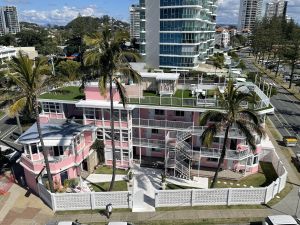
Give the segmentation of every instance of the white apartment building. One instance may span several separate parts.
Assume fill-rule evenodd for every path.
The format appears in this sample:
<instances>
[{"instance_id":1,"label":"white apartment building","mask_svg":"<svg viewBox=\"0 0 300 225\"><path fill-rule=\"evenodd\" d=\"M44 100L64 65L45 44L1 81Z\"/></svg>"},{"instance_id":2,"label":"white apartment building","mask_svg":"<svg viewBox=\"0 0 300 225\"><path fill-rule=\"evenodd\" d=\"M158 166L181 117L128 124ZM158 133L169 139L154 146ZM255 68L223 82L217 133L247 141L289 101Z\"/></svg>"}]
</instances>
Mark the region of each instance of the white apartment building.
<instances>
[{"instance_id":1,"label":"white apartment building","mask_svg":"<svg viewBox=\"0 0 300 225\"><path fill-rule=\"evenodd\" d=\"M131 40L135 38L136 39L139 41L140 39L140 9L139 5L133 5L129 8L130 14L130 36Z\"/></svg>"},{"instance_id":2,"label":"white apartment building","mask_svg":"<svg viewBox=\"0 0 300 225\"><path fill-rule=\"evenodd\" d=\"M200 64L205 62L208 57L213 54L216 19L217 0L144 0L140 0L141 16L140 52L145 58L147 66L153 68L190 69L197 68Z\"/></svg>"},{"instance_id":3,"label":"white apartment building","mask_svg":"<svg viewBox=\"0 0 300 225\"><path fill-rule=\"evenodd\" d=\"M228 30L221 27L217 29L215 35L215 45L221 48L227 48L229 46L230 40L230 34Z\"/></svg>"},{"instance_id":4,"label":"white apartment building","mask_svg":"<svg viewBox=\"0 0 300 225\"><path fill-rule=\"evenodd\" d=\"M10 60L12 58L10 57L16 56L17 52L15 48L13 47L0 46L0 60L1 62L6 60Z\"/></svg>"},{"instance_id":5,"label":"white apartment building","mask_svg":"<svg viewBox=\"0 0 300 225\"><path fill-rule=\"evenodd\" d=\"M14 6L3 6L5 7L0 7L0 36L2 36L9 33L11 34L15 34L19 32L20 32L20 28L17 10L18 9Z\"/></svg>"},{"instance_id":6,"label":"white apartment building","mask_svg":"<svg viewBox=\"0 0 300 225\"><path fill-rule=\"evenodd\" d=\"M239 31L246 30L251 30L254 28L256 20L258 20L261 18L262 10L262 6L263 0L240 0L239 20L238 21L238 29Z\"/></svg>"},{"instance_id":7,"label":"white apartment building","mask_svg":"<svg viewBox=\"0 0 300 225\"><path fill-rule=\"evenodd\" d=\"M269 18L276 17L281 17L285 18L286 16L287 6L288 2L283 0L271 0L271 2L266 3L266 6L265 17Z\"/></svg>"}]
</instances>

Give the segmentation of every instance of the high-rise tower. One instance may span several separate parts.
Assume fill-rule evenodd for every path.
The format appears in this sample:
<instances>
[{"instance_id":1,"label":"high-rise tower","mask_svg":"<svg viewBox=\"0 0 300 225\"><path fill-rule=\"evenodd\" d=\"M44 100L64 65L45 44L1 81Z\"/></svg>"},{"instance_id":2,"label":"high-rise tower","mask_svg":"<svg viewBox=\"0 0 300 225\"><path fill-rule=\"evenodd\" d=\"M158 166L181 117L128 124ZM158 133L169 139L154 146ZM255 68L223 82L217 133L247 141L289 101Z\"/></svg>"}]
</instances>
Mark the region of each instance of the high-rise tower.
<instances>
[{"instance_id":1,"label":"high-rise tower","mask_svg":"<svg viewBox=\"0 0 300 225\"><path fill-rule=\"evenodd\" d=\"M20 28L18 16L16 7L14 6L3 6L5 7L0 7L0 36L2 36L9 33L14 34L20 32Z\"/></svg>"},{"instance_id":2,"label":"high-rise tower","mask_svg":"<svg viewBox=\"0 0 300 225\"><path fill-rule=\"evenodd\" d=\"M275 17L279 17L286 18L286 16L287 6L288 2L283 0L273 0L270 2L266 3L266 8L265 17L270 18Z\"/></svg>"},{"instance_id":3,"label":"high-rise tower","mask_svg":"<svg viewBox=\"0 0 300 225\"><path fill-rule=\"evenodd\" d=\"M217 0L140 0L140 16L141 20L140 27L140 51L145 57L146 62L149 67L158 68L171 68L192 69L197 67L206 60L209 56L213 54L216 19Z\"/></svg>"},{"instance_id":4,"label":"high-rise tower","mask_svg":"<svg viewBox=\"0 0 300 225\"><path fill-rule=\"evenodd\" d=\"M262 6L263 0L240 0L240 6L239 15L238 28L240 31L245 30L251 30L254 28L256 20L258 20L261 18L262 12Z\"/></svg>"}]
</instances>

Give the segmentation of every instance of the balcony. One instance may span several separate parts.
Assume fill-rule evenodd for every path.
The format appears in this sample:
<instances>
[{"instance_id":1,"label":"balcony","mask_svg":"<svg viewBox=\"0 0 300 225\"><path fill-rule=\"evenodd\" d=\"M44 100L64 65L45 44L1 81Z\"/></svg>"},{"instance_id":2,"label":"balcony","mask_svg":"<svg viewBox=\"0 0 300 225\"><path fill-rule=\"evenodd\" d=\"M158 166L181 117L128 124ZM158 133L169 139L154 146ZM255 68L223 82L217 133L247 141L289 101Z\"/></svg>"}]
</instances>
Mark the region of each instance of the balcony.
<instances>
[{"instance_id":1,"label":"balcony","mask_svg":"<svg viewBox=\"0 0 300 225\"><path fill-rule=\"evenodd\" d=\"M133 138L133 146L141 147L152 148L165 148L165 141L163 140L154 139L138 138Z\"/></svg>"},{"instance_id":2,"label":"balcony","mask_svg":"<svg viewBox=\"0 0 300 225\"><path fill-rule=\"evenodd\" d=\"M161 120L143 119L137 119L137 118L132 120L133 127L153 128L170 129L174 129L176 130L180 129L184 129L184 130L194 125L193 124L192 122L175 121Z\"/></svg>"}]
</instances>

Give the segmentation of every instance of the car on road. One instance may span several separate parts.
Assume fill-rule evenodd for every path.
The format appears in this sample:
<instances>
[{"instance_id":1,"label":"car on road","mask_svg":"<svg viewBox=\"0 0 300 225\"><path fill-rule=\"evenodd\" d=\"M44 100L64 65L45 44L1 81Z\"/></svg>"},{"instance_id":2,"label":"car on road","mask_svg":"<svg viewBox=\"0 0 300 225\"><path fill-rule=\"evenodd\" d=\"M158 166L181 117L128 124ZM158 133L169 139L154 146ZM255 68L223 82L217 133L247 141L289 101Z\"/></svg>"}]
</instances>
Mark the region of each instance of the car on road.
<instances>
[{"instance_id":1,"label":"car on road","mask_svg":"<svg viewBox=\"0 0 300 225\"><path fill-rule=\"evenodd\" d=\"M2 155L10 161L8 162L13 162L17 161L20 157L22 153L16 150L13 150L12 148L2 145L0 145L0 150Z\"/></svg>"},{"instance_id":2,"label":"car on road","mask_svg":"<svg viewBox=\"0 0 300 225\"><path fill-rule=\"evenodd\" d=\"M265 219L263 224L266 225L299 225L295 218L290 215L272 215L274 216L269 216L266 218Z\"/></svg>"},{"instance_id":3,"label":"car on road","mask_svg":"<svg viewBox=\"0 0 300 225\"><path fill-rule=\"evenodd\" d=\"M133 225L133 223L125 222L109 222L108 225Z\"/></svg>"},{"instance_id":4,"label":"car on road","mask_svg":"<svg viewBox=\"0 0 300 225\"><path fill-rule=\"evenodd\" d=\"M46 225L86 225L79 222L76 220L74 221L52 221L47 223Z\"/></svg>"},{"instance_id":5,"label":"car on road","mask_svg":"<svg viewBox=\"0 0 300 225\"><path fill-rule=\"evenodd\" d=\"M298 140L296 136L283 136L283 143L284 143L286 147L293 147L297 145L298 141Z\"/></svg>"}]
</instances>

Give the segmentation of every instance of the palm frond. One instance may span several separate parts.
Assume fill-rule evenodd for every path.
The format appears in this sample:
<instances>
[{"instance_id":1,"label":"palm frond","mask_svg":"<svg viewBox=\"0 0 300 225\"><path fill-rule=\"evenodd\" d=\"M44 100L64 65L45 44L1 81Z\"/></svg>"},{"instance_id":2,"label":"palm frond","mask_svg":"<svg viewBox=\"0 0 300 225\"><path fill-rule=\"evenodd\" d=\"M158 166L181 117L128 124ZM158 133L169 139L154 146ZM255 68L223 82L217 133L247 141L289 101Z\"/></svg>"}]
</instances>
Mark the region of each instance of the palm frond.
<instances>
[{"instance_id":1,"label":"palm frond","mask_svg":"<svg viewBox=\"0 0 300 225\"><path fill-rule=\"evenodd\" d=\"M126 91L125 87L121 84L117 78L114 78L113 81L115 84L121 99L121 101L123 105L124 109L127 103L127 98Z\"/></svg>"},{"instance_id":2,"label":"palm frond","mask_svg":"<svg viewBox=\"0 0 300 225\"><path fill-rule=\"evenodd\" d=\"M221 121L225 119L225 114L219 111L213 110L208 110L201 114L200 121L200 126L204 126L210 121Z\"/></svg>"},{"instance_id":3,"label":"palm frond","mask_svg":"<svg viewBox=\"0 0 300 225\"><path fill-rule=\"evenodd\" d=\"M101 76L98 82L98 85L101 95L106 96L107 92L107 80L108 76Z\"/></svg>"},{"instance_id":4,"label":"palm frond","mask_svg":"<svg viewBox=\"0 0 300 225\"><path fill-rule=\"evenodd\" d=\"M245 135L246 139L246 140L249 144L252 151L254 151L256 148L255 138L250 129L249 128L249 124L246 125L246 124L242 122L244 121L238 121L240 120L236 121L236 125L237 125L239 130Z\"/></svg>"},{"instance_id":5,"label":"palm frond","mask_svg":"<svg viewBox=\"0 0 300 225\"><path fill-rule=\"evenodd\" d=\"M248 109L243 109L238 112L238 113L242 115L243 116L245 115L246 116L252 121L256 124L254 125L259 125L260 122L257 114L254 110Z\"/></svg>"},{"instance_id":6,"label":"palm frond","mask_svg":"<svg viewBox=\"0 0 300 225\"><path fill-rule=\"evenodd\" d=\"M209 126L205 129L200 138L201 140L202 146L209 147L211 147L211 145L213 141L213 139L220 130L220 128L217 124L213 124Z\"/></svg>"},{"instance_id":7,"label":"palm frond","mask_svg":"<svg viewBox=\"0 0 300 225\"><path fill-rule=\"evenodd\" d=\"M11 107L9 107L7 112L10 117L14 117L22 111L25 107L27 103L27 98L25 97L22 98L16 101L12 104L9 106Z\"/></svg>"}]
</instances>

